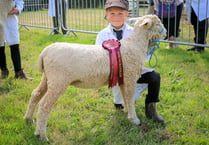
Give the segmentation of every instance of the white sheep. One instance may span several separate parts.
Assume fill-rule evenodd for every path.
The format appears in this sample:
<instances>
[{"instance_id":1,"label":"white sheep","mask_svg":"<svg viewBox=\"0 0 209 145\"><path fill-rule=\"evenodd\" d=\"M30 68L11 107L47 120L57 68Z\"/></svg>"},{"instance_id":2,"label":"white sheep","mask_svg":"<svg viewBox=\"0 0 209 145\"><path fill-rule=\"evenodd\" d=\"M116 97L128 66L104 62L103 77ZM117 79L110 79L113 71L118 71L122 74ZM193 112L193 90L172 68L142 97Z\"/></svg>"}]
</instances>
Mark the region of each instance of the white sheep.
<instances>
[{"instance_id":1,"label":"white sheep","mask_svg":"<svg viewBox=\"0 0 209 145\"><path fill-rule=\"evenodd\" d=\"M7 18L9 12L12 8L13 4L13 0L0 0L0 46L1 44L5 39L4 34L4 28Z\"/></svg>"},{"instance_id":2,"label":"white sheep","mask_svg":"<svg viewBox=\"0 0 209 145\"><path fill-rule=\"evenodd\" d=\"M24 118L27 121L32 121L32 117L37 104L40 100L35 135L44 140L48 140L46 136L46 130L47 122L52 106L61 94L65 92L67 86L72 85L82 88L93 88L107 85L110 71L109 53L100 45L87 45L67 43L54 43L45 48L40 55L39 60L39 70L43 73L41 82L37 88L32 93L28 108ZM123 64L124 78L124 84L120 86L121 92L122 92L125 104L124 105L125 109L128 113L128 118L133 124L139 125L140 121L137 117L135 110L134 100L133 95L136 82L142 70L148 47L149 40L156 36L161 36L161 38L165 37L166 31L163 25L157 16L153 15L148 15L139 18L135 23L133 31L130 36L120 41L121 43L121 52Z\"/></svg>"}]
</instances>

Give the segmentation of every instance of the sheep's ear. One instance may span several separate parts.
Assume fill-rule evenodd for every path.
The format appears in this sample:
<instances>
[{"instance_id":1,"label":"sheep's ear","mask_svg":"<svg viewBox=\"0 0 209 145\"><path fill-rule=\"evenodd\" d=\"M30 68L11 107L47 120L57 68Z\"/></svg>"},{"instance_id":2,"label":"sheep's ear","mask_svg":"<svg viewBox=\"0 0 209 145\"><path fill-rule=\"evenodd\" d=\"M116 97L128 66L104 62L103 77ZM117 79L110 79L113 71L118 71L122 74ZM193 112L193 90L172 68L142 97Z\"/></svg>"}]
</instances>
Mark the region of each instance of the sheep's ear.
<instances>
[{"instance_id":1,"label":"sheep's ear","mask_svg":"<svg viewBox=\"0 0 209 145\"><path fill-rule=\"evenodd\" d=\"M152 22L151 19L144 19L142 23L141 22L140 27L146 28L147 29L151 27L152 26Z\"/></svg>"}]
</instances>

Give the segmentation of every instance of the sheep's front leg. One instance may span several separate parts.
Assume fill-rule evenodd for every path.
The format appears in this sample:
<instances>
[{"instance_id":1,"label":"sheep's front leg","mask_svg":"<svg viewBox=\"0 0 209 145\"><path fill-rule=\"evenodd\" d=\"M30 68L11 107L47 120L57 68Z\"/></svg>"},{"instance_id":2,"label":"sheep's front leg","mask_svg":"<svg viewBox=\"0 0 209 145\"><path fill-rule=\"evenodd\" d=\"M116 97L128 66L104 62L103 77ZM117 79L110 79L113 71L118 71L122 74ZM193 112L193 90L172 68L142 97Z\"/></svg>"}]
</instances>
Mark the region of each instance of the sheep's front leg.
<instances>
[{"instance_id":1,"label":"sheep's front leg","mask_svg":"<svg viewBox=\"0 0 209 145\"><path fill-rule=\"evenodd\" d=\"M135 107L135 103L134 103L135 101L133 96L134 92L134 84L130 84L132 85L121 85L120 88L123 96L124 102L125 111L129 112L128 113L128 119L133 123L136 125L140 125L140 121L137 116L136 114Z\"/></svg>"}]
</instances>

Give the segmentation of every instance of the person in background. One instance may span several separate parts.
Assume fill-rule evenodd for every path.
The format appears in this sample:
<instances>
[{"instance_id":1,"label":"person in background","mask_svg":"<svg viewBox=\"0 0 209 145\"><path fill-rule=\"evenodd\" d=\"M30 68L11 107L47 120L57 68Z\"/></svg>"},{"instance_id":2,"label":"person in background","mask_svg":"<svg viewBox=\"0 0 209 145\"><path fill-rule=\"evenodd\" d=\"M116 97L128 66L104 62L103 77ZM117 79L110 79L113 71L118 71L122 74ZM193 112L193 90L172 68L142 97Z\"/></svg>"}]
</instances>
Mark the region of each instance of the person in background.
<instances>
[{"instance_id":1,"label":"person in background","mask_svg":"<svg viewBox=\"0 0 209 145\"><path fill-rule=\"evenodd\" d=\"M148 14L155 14L159 16L159 17L163 23L167 30L168 40L173 41L174 41L178 40L179 34L179 30L180 21L183 9L184 1L182 0L170 0L166 1L158 0L149 0L149 4L150 4L148 11ZM169 46L166 48L175 48L178 46L173 43L169 43Z\"/></svg>"},{"instance_id":2,"label":"person in background","mask_svg":"<svg viewBox=\"0 0 209 145\"><path fill-rule=\"evenodd\" d=\"M128 0L107 0L105 4L105 16L109 24L109 25L98 33L96 40L96 45L102 44L105 40L112 39L116 39L120 40L129 36L133 29L132 27L125 23L128 16L128 11L129 5ZM160 83L160 74L152 69L144 68L141 77L137 80L136 85L134 96L135 100L139 98L142 91L143 92L147 87L148 89L148 93L146 97L145 104L145 113L147 117L147 118L151 118L155 121L159 123L164 123L164 119L160 116L158 114L156 110L156 103L160 101L159 99ZM116 86L112 88L113 95L114 97L114 101L116 109L122 109L123 107L123 101L122 94L121 94L119 86Z\"/></svg>"},{"instance_id":3,"label":"person in background","mask_svg":"<svg viewBox=\"0 0 209 145\"><path fill-rule=\"evenodd\" d=\"M179 41L178 40L180 29L180 23L182 14L184 7L184 0L177 0L176 16L175 25L176 23L175 30L175 41ZM177 47L176 43L175 46L176 47Z\"/></svg>"},{"instance_id":4,"label":"person in background","mask_svg":"<svg viewBox=\"0 0 209 145\"><path fill-rule=\"evenodd\" d=\"M53 29L54 34L60 34L59 32L59 28L61 27L62 33L65 34L67 33L66 20L67 4L67 0L56 1L54 0L50 0L48 4L48 15L52 17L53 24L54 30ZM61 16L62 25L60 26L60 22L58 21L60 21L59 17Z\"/></svg>"},{"instance_id":5,"label":"person in background","mask_svg":"<svg viewBox=\"0 0 209 145\"><path fill-rule=\"evenodd\" d=\"M193 26L194 32L195 33L194 42L198 44L206 44L206 40L208 31L208 27L209 9L209 1L207 0L186 0L186 4L188 20L190 21ZM198 53L200 53L204 52L205 48L201 46L197 46L187 49L187 51L194 51Z\"/></svg>"},{"instance_id":6,"label":"person in background","mask_svg":"<svg viewBox=\"0 0 209 145\"><path fill-rule=\"evenodd\" d=\"M5 39L10 48L12 61L13 63L15 74L15 78L20 79L33 79L28 77L27 77L23 71L21 64L21 60L19 44L20 40L19 40L18 21L18 16L21 12L23 8L23 4L24 4L23 0L14 0L14 6L10 12L9 11L4 31L5 29ZM9 74L9 71L7 67L6 61L5 48L5 44L4 42L0 42L0 67L2 72L1 73L1 79L5 79Z\"/></svg>"},{"instance_id":7,"label":"person in background","mask_svg":"<svg viewBox=\"0 0 209 145\"><path fill-rule=\"evenodd\" d=\"M155 14L156 12L156 10L154 0L149 0L149 5L148 9L147 14Z\"/></svg>"}]
</instances>

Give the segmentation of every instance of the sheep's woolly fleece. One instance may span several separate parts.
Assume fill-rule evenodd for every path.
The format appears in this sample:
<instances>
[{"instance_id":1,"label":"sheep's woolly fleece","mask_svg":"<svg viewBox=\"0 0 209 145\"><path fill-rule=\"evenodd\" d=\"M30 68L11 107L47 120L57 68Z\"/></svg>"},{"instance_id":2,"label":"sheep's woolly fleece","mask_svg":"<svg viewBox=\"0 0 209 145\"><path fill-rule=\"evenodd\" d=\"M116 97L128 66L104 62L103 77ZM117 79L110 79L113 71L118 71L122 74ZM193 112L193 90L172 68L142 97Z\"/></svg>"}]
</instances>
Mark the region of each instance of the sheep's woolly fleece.
<instances>
[{"instance_id":1,"label":"sheep's woolly fleece","mask_svg":"<svg viewBox=\"0 0 209 145\"><path fill-rule=\"evenodd\" d=\"M67 86L72 85L82 88L93 88L102 86L108 84L108 79L110 71L109 53L100 45L87 45L67 43L54 43L45 48L40 55L38 64L39 70L43 73L41 82L37 88L32 93L32 94L25 117L25 121L32 121L33 116L36 105L39 103L38 114L37 118L35 135L44 140L48 140L46 133L46 128L49 115L53 105L56 101L66 90ZM146 56L149 41L157 36L163 38L166 34L166 30L158 17L154 15L147 15L137 19L134 25L133 32L126 38L121 40L121 54L123 62L124 76L124 84L120 86L124 101L124 111L128 111L128 119L134 124L139 125L140 121L136 115L133 95L136 82L140 75L141 74Z\"/></svg>"}]
</instances>

